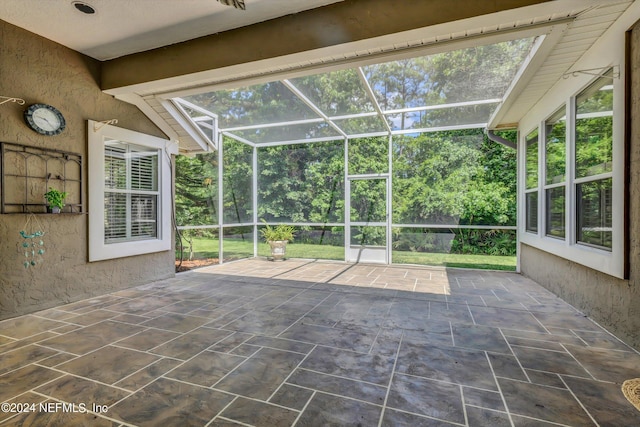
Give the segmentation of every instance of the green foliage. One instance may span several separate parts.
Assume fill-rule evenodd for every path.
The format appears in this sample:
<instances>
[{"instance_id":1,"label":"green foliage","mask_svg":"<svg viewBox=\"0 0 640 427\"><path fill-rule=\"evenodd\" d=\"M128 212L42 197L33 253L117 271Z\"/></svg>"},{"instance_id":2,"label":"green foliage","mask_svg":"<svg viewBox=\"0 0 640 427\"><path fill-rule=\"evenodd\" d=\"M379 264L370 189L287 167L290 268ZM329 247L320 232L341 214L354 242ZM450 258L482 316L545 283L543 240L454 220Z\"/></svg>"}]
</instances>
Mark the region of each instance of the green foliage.
<instances>
[{"instance_id":1,"label":"green foliage","mask_svg":"<svg viewBox=\"0 0 640 427\"><path fill-rule=\"evenodd\" d=\"M216 152L176 163L178 224L217 224L220 214L225 224L253 222L254 214L270 222L342 223L348 220L386 222L385 180L351 181L350 212L345 212L345 157L343 141L257 148L258 170L252 171L253 148L225 137L223 143L223 194L218 195L218 169ZM471 129L392 137L392 222L396 224L481 225L516 225L516 151L488 140L481 129ZM502 96L532 42L528 39L471 48L455 52L362 67L383 109L388 110ZM309 118L309 108L279 81L256 86L196 95L189 100L218 113L221 127L275 122ZM515 254L515 233L471 229L449 232L449 237L433 232L403 232L393 238L396 250L416 253L446 251L461 253ZM354 70L340 70L331 73L294 78L291 82L330 117L374 110ZM465 123L476 123L486 119L493 104L397 114L390 119L395 130ZM388 137L355 138L348 141L348 174L389 173ZM305 126L270 127L252 130L242 135L253 141L284 141L325 136L322 123ZM386 238L383 227L352 227L351 234L353 244L382 244ZM324 227L320 230L301 230L300 239L340 242L343 227ZM368 118L344 121L357 135L369 131ZM585 153L587 168L607 161L606 149L589 147L600 155L595 163L593 154ZM254 172L257 176L257 213L252 210ZM563 153L547 155L558 168L563 165ZM223 213L217 212L217 197L223 197ZM532 158L528 170L537 171L537 158ZM589 100L595 109L607 99ZM513 131L502 135L515 142ZM592 129L584 129L584 135L593 135Z\"/></svg>"},{"instance_id":2,"label":"green foliage","mask_svg":"<svg viewBox=\"0 0 640 427\"><path fill-rule=\"evenodd\" d=\"M50 187L48 191L44 195L45 198L50 207L57 207L61 209L65 206L64 200L68 194L67 192L62 192L56 189Z\"/></svg>"},{"instance_id":3,"label":"green foliage","mask_svg":"<svg viewBox=\"0 0 640 427\"><path fill-rule=\"evenodd\" d=\"M312 222L321 223L342 221L344 217L344 155L342 141L313 144L277 146L260 148L258 152L258 215L269 221Z\"/></svg>"},{"instance_id":4,"label":"green foliage","mask_svg":"<svg viewBox=\"0 0 640 427\"><path fill-rule=\"evenodd\" d=\"M177 156L175 162L176 175L175 180L175 194L176 220L178 225L205 225L218 223L218 190L217 186L218 176L217 153L203 153L195 157Z\"/></svg>"},{"instance_id":5,"label":"green foliage","mask_svg":"<svg viewBox=\"0 0 640 427\"><path fill-rule=\"evenodd\" d=\"M292 242L294 238L295 234L295 228L292 226L281 224L273 227L268 224L263 220L264 224L264 227L260 229L260 234L267 242L272 241L285 241Z\"/></svg>"}]
</instances>

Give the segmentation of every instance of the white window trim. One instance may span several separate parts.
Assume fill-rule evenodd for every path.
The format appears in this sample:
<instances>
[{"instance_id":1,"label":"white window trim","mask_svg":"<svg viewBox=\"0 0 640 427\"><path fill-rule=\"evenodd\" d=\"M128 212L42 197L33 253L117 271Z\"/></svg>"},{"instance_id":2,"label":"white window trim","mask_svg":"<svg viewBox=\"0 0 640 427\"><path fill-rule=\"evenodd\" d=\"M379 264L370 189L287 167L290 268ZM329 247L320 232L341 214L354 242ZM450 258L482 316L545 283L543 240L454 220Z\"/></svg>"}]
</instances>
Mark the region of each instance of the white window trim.
<instances>
[{"instance_id":1,"label":"white window trim","mask_svg":"<svg viewBox=\"0 0 640 427\"><path fill-rule=\"evenodd\" d=\"M619 67L621 75L613 81L614 100L613 113L615 119L613 125L613 172L582 178L575 178L575 97L597 78L578 79L571 85L572 91L567 98L556 98L554 103L549 102L548 114L535 123L528 122L528 126L538 126L539 131L538 158L539 165L538 196L538 233L534 234L525 230L526 225L525 210L521 208L519 232L520 242L607 274L620 278L624 278L624 160L624 67L621 60ZM564 240L546 234L546 203L545 190L556 185L544 185L546 157L545 143L539 143L546 140L545 122L564 103L566 103L567 131L567 142L565 182L561 185L565 186L565 221L566 231ZM613 198L612 202L613 214L612 247L610 251L577 242L576 230L577 218L575 185L581 182L586 182L609 177L613 179ZM519 202L525 203L525 194L533 190L525 189L526 167L522 167L519 177L520 181ZM521 135L519 154L524 166L526 157L525 135Z\"/></svg>"},{"instance_id":2,"label":"white window trim","mask_svg":"<svg viewBox=\"0 0 640 427\"><path fill-rule=\"evenodd\" d=\"M620 74L619 78L614 79L614 106L613 153L613 223L611 252L573 243L576 237L575 228L575 192L572 185L567 186L567 218L572 220L566 223L567 229L565 241L524 232L523 210L524 194L523 147L519 147L518 158L519 167L518 176L518 233L520 242L612 276L624 279L626 255L624 251L625 230L624 217L625 204L624 197L625 185L624 181L625 159L624 123L625 119L625 36L626 32L637 20L640 4L633 4L571 68L572 70L606 69L613 66ZM579 73L574 77L559 80L519 123L519 130L531 129L535 126L539 126L562 105L578 94L596 79L592 76ZM570 163L574 153L567 153L566 183L571 183L574 175L574 166ZM575 139L572 127L568 126L567 138ZM543 222L538 229L542 230L545 225ZM518 258L518 266L522 262ZM568 114L574 111L568 109Z\"/></svg>"},{"instance_id":3,"label":"white window trim","mask_svg":"<svg viewBox=\"0 0 640 427\"><path fill-rule=\"evenodd\" d=\"M89 262L171 250L172 246L171 219L172 184L170 156L177 153L177 146L168 140L102 123L88 120L88 164L89 216ZM116 139L125 142L162 151L159 160L159 176L160 192L158 204L159 213L158 234L156 238L126 242L105 244L104 231L104 195L105 191L104 160L105 138Z\"/></svg>"}]
</instances>

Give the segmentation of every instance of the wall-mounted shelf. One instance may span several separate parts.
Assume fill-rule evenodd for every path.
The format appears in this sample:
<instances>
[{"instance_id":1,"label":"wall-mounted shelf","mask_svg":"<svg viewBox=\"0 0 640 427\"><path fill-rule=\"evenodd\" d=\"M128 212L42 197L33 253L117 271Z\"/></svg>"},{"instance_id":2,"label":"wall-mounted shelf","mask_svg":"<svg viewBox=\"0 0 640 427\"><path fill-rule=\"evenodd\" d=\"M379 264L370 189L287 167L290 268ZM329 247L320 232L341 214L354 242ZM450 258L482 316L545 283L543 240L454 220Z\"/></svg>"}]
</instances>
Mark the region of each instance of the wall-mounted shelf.
<instances>
[{"instance_id":1,"label":"wall-mounted shelf","mask_svg":"<svg viewBox=\"0 0 640 427\"><path fill-rule=\"evenodd\" d=\"M75 153L29 146L5 142L0 142L0 213L4 214L13 213L47 213L47 207L43 194L51 187L68 193L62 213L84 213L82 169L82 155Z\"/></svg>"}]
</instances>

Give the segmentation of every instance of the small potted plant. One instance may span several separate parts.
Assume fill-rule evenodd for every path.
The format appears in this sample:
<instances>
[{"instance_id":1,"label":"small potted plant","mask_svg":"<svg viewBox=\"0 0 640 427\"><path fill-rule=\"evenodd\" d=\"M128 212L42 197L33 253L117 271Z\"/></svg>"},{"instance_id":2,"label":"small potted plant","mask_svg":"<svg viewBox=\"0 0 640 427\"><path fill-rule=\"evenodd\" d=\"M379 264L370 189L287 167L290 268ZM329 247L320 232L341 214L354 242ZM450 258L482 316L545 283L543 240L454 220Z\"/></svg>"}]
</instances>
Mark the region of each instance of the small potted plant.
<instances>
[{"instance_id":1,"label":"small potted plant","mask_svg":"<svg viewBox=\"0 0 640 427\"><path fill-rule=\"evenodd\" d=\"M62 209L65 205L64 201L68 194L69 193L59 191L59 190L53 188L49 188L49 191L44 194L44 196L48 204L48 208L51 213L60 213Z\"/></svg>"},{"instance_id":2,"label":"small potted plant","mask_svg":"<svg viewBox=\"0 0 640 427\"><path fill-rule=\"evenodd\" d=\"M271 250L271 259L274 261L283 261L285 257L287 243L293 241L295 233L295 228L292 226L281 224L274 227L268 225L264 219L262 221L265 225L260 231L261 235L270 246Z\"/></svg>"}]
</instances>

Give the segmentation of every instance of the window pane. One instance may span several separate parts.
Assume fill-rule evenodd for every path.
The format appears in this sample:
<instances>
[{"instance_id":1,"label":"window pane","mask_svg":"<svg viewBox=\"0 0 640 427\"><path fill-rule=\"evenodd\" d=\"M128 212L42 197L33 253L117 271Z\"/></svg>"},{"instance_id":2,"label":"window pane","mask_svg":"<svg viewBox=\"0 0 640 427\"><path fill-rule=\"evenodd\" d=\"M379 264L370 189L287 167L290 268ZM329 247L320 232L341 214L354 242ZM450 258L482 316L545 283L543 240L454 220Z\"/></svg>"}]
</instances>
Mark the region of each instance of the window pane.
<instances>
[{"instance_id":1,"label":"window pane","mask_svg":"<svg viewBox=\"0 0 640 427\"><path fill-rule=\"evenodd\" d=\"M562 238L565 238L565 187L558 187L546 190L546 235Z\"/></svg>"},{"instance_id":2,"label":"window pane","mask_svg":"<svg viewBox=\"0 0 640 427\"><path fill-rule=\"evenodd\" d=\"M105 192L105 243L111 243L157 237L157 195L139 195L123 193L115 193ZM128 227L128 216L131 219Z\"/></svg>"},{"instance_id":3,"label":"window pane","mask_svg":"<svg viewBox=\"0 0 640 427\"><path fill-rule=\"evenodd\" d=\"M127 238L127 225L126 221L127 215L127 194L105 192L104 198L105 220L105 226L104 237L105 243L110 243L123 240Z\"/></svg>"},{"instance_id":4,"label":"window pane","mask_svg":"<svg viewBox=\"0 0 640 427\"><path fill-rule=\"evenodd\" d=\"M610 249L612 246L612 178L579 184L576 187L578 224L577 225L577 238L578 242Z\"/></svg>"},{"instance_id":5,"label":"window pane","mask_svg":"<svg viewBox=\"0 0 640 427\"><path fill-rule=\"evenodd\" d=\"M104 159L105 171L105 188L112 189L126 189L126 160L125 160L127 149L126 145L119 142L118 140L114 142L105 142L105 155Z\"/></svg>"},{"instance_id":6,"label":"window pane","mask_svg":"<svg viewBox=\"0 0 640 427\"><path fill-rule=\"evenodd\" d=\"M561 183L565 181L566 139L566 124L565 107L563 107L546 121L546 139L545 143L546 157L546 184Z\"/></svg>"},{"instance_id":7,"label":"window pane","mask_svg":"<svg viewBox=\"0 0 640 427\"><path fill-rule=\"evenodd\" d=\"M526 194L526 231L537 233L538 229L538 192L531 192Z\"/></svg>"},{"instance_id":8,"label":"window pane","mask_svg":"<svg viewBox=\"0 0 640 427\"><path fill-rule=\"evenodd\" d=\"M158 174L157 168L158 162L158 150L144 151L139 151L134 148L131 148L130 156L131 160L130 164L131 182L131 189L136 190L157 191L158 187L158 182L157 178Z\"/></svg>"},{"instance_id":9,"label":"window pane","mask_svg":"<svg viewBox=\"0 0 640 427\"><path fill-rule=\"evenodd\" d=\"M530 189L538 187L538 129L535 129L526 136L526 188Z\"/></svg>"},{"instance_id":10,"label":"window pane","mask_svg":"<svg viewBox=\"0 0 640 427\"><path fill-rule=\"evenodd\" d=\"M131 195L131 239L146 238L153 238L157 237L157 195Z\"/></svg>"},{"instance_id":11,"label":"window pane","mask_svg":"<svg viewBox=\"0 0 640 427\"><path fill-rule=\"evenodd\" d=\"M613 122L613 87L611 78L604 77L599 79L576 98L576 141L575 145L576 155L576 178L596 175L612 171L612 144ZM606 75L611 76L611 69Z\"/></svg>"}]
</instances>

